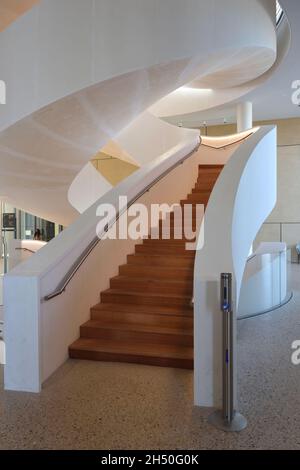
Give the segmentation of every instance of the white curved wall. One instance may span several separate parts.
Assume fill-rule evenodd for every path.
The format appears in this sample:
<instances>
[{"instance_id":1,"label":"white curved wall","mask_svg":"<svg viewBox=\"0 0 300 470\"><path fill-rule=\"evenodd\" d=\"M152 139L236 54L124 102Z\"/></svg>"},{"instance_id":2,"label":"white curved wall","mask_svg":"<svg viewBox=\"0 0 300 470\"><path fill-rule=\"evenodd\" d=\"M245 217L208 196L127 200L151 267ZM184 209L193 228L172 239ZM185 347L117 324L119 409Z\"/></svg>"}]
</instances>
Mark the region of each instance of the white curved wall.
<instances>
[{"instance_id":1,"label":"white curved wall","mask_svg":"<svg viewBox=\"0 0 300 470\"><path fill-rule=\"evenodd\" d=\"M235 315L239 299L240 288L245 267L251 245L259 229L274 207L277 195L276 190L277 181L276 174L276 129L270 126L260 128L243 143L239 147L232 156L223 170L213 191L207 207L204 222L204 248L196 253L194 279L195 322L194 326L195 344L195 403L200 406L220 406L221 402L222 362L222 316L220 310L220 273L225 272L233 273L233 288L234 310Z\"/></svg>"},{"instance_id":2,"label":"white curved wall","mask_svg":"<svg viewBox=\"0 0 300 470\"><path fill-rule=\"evenodd\" d=\"M83 168L75 178L68 191L68 200L73 207L81 214L91 206L96 201L112 188L112 186L97 170L89 161Z\"/></svg>"},{"instance_id":3,"label":"white curved wall","mask_svg":"<svg viewBox=\"0 0 300 470\"><path fill-rule=\"evenodd\" d=\"M199 136L199 131L182 128L171 125L147 112L145 112L118 134L115 139L117 143L126 153L130 155L134 163L141 166L147 163L180 144L183 144L193 140Z\"/></svg>"}]
</instances>

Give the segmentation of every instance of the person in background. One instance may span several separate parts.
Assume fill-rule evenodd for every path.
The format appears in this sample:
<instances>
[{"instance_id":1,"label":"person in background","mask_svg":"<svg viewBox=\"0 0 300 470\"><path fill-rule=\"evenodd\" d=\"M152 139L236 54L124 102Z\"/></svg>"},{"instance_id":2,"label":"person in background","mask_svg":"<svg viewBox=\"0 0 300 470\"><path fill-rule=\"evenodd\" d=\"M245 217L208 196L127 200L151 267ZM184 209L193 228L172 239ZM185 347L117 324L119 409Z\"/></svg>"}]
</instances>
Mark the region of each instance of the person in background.
<instances>
[{"instance_id":1,"label":"person in background","mask_svg":"<svg viewBox=\"0 0 300 470\"><path fill-rule=\"evenodd\" d=\"M40 229L36 229L34 236L34 240L42 241L41 240L41 233Z\"/></svg>"}]
</instances>

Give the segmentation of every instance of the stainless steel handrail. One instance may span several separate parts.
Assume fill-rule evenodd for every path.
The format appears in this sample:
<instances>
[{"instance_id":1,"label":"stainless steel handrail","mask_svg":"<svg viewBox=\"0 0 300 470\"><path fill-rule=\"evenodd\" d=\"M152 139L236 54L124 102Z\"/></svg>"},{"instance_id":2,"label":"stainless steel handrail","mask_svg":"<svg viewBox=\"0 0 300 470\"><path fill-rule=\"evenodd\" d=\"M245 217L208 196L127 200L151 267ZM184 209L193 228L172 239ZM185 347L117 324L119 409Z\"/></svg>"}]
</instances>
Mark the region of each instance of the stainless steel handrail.
<instances>
[{"instance_id":1,"label":"stainless steel handrail","mask_svg":"<svg viewBox=\"0 0 300 470\"><path fill-rule=\"evenodd\" d=\"M4 273L5 275L8 271L8 250L7 241L4 235L2 237L3 252L4 266Z\"/></svg>"},{"instance_id":2,"label":"stainless steel handrail","mask_svg":"<svg viewBox=\"0 0 300 470\"><path fill-rule=\"evenodd\" d=\"M256 253L255 253L248 257L246 263L250 262L251 261L255 258L265 256L263 255L278 254L276 255L286 252L286 250L279 250L275 252Z\"/></svg>"},{"instance_id":3,"label":"stainless steel handrail","mask_svg":"<svg viewBox=\"0 0 300 470\"><path fill-rule=\"evenodd\" d=\"M101 237L96 236L90 243L77 259L72 265L66 274L59 283L54 291L43 298L44 301L48 301L62 294L66 289L68 285L90 254L102 239L104 235ZM112 224L106 226L104 230L106 234L110 229L128 209L131 206L154 186L177 167L184 163L184 162L198 151L201 144L201 136L200 141L194 149L193 151L188 154L178 162L164 172L151 183L138 193L128 204L125 209L117 213L116 218L110 223Z\"/></svg>"},{"instance_id":4,"label":"stainless steel handrail","mask_svg":"<svg viewBox=\"0 0 300 470\"><path fill-rule=\"evenodd\" d=\"M37 252L36 251L23 247L16 247L15 250L24 251L29 252L33 254Z\"/></svg>"}]
</instances>

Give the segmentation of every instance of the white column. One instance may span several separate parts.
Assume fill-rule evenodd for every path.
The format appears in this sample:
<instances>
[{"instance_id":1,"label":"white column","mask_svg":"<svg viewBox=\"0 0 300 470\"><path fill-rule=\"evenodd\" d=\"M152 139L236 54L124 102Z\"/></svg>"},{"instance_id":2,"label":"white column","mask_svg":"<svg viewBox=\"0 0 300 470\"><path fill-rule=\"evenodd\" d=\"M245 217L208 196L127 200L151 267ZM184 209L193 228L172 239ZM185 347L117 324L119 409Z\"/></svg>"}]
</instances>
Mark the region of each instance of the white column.
<instances>
[{"instance_id":1,"label":"white column","mask_svg":"<svg viewBox=\"0 0 300 470\"><path fill-rule=\"evenodd\" d=\"M246 101L248 102L243 102L238 104L237 107L237 132L243 132L252 128L253 126L253 111L252 102Z\"/></svg>"}]
</instances>

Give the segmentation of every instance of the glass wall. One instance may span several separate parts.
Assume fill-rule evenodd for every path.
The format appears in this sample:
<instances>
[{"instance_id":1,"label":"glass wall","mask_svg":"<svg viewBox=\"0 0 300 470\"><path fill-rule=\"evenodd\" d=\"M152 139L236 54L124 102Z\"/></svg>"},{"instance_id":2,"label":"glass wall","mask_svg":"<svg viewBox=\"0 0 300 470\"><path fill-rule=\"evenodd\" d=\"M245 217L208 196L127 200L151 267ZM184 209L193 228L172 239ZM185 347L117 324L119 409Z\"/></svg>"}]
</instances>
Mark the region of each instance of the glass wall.
<instances>
[{"instance_id":1,"label":"glass wall","mask_svg":"<svg viewBox=\"0 0 300 470\"><path fill-rule=\"evenodd\" d=\"M0 275L5 272L4 259L5 250L9 246L11 241L15 239L20 240L33 240L37 229L40 229L40 240L43 241L48 242L56 236L63 230L63 227L30 214L15 208L7 203L1 202L0 205L0 228L1 232L0 255L1 253L0 262Z\"/></svg>"}]
</instances>

